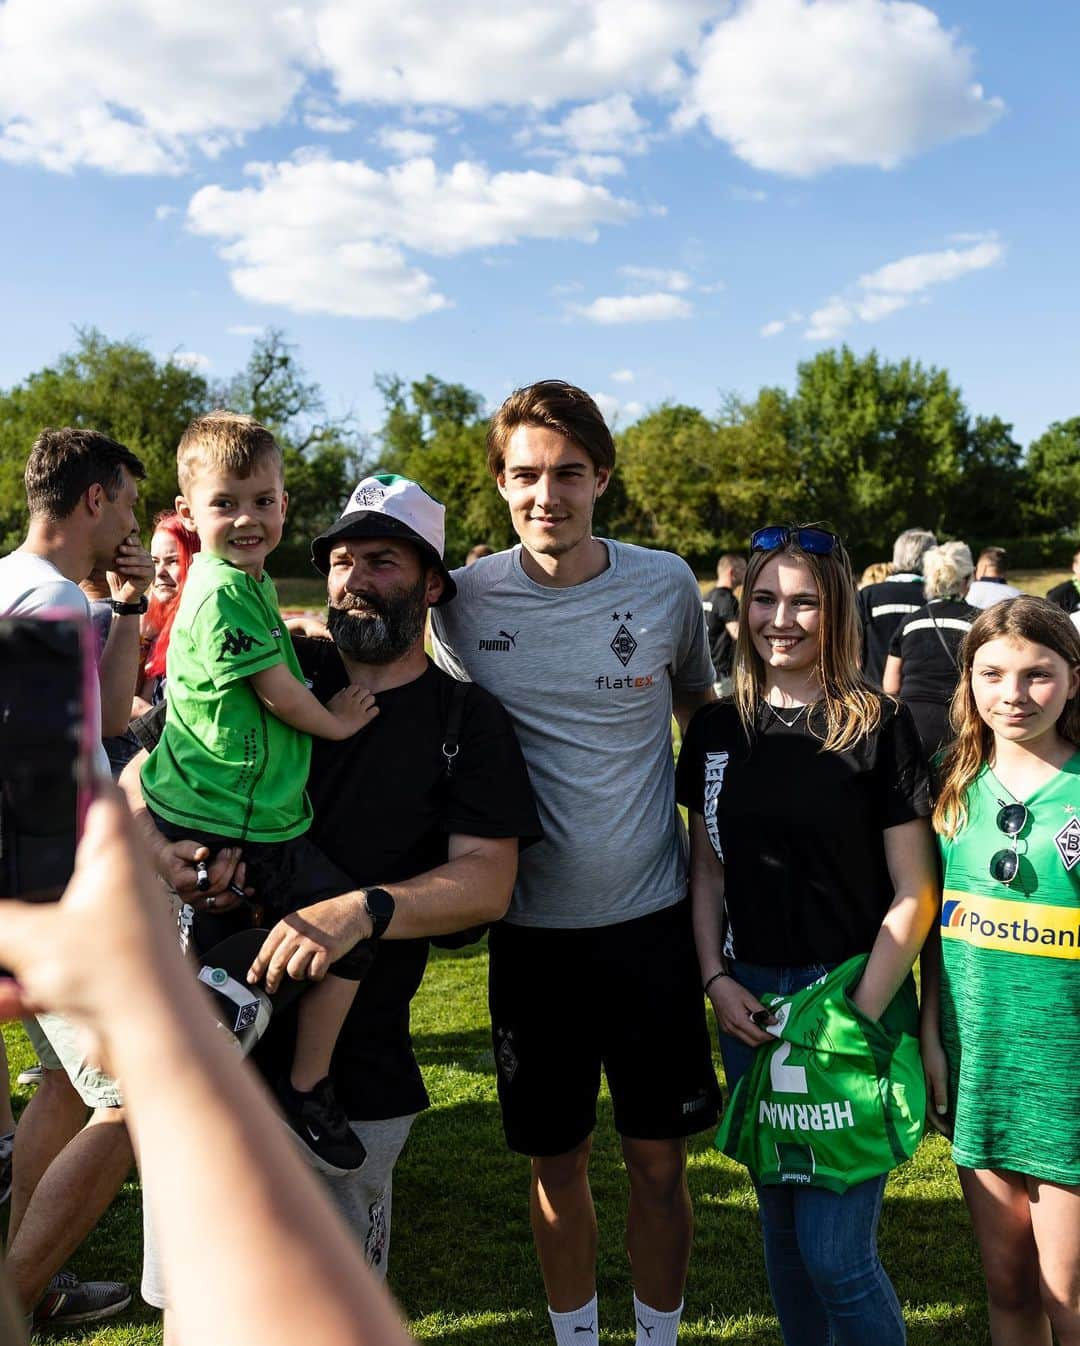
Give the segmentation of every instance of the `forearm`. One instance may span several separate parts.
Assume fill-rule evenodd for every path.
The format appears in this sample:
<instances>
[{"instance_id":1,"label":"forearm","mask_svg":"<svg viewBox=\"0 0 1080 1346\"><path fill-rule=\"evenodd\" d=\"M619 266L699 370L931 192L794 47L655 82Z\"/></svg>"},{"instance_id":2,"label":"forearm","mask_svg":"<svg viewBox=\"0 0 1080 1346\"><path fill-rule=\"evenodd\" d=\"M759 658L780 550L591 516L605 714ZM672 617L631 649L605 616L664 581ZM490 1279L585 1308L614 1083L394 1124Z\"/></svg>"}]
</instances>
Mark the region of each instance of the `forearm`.
<instances>
[{"instance_id":1,"label":"forearm","mask_svg":"<svg viewBox=\"0 0 1080 1346\"><path fill-rule=\"evenodd\" d=\"M500 844L483 854L465 853L449 859L445 864L413 879L385 885L396 901L395 913L385 934L385 939L406 939L450 934L469 927L501 919L509 905L517 870L517 840L499 839Z\"/></svg>"},{"instance_id":2,"label":"forearm","mask_svg":"<svg viewBox=\"0 0 1080 1346\"><path fill-rule=\"evenodd\" d=\"M290 1346L301 1340L404 1346L408 1339L383 1291L375 1285L351 1236L275 1120L263 1088L214 1026L195 985L175 966L142 989L139 1016L118 1013L110 1045L112 1062L122 1083L146 1191L171 1286L199 1286L198 1293L173 1296L177 1335L181 1341L258 1340L265 1346ZM230 1208L245 1211L242 1255L224 1255L224 1240L207 1238L207 1221L220 1206L222 1190L230 1193Z\"/></svg>"},{"instance_id":3,"label":"forearm","mask_svg":"<svg viewBox=\"0 0 1080 1346\"><path fill-rule=\"evenodd\" d=\"M108 637L98 667L101 692L102 737L112 737L124 733L131 718L139 667L139 617L114 615Z\"/></svg>"},{"instance_id":4,"label":"forearm","mask_svg":"<svg viewBox=\"0 0 1080 1346\"><path fill-rule=\"evenodd\" d=\"M277 718L299 731L321 738L339 740L347 735L340 719L324 706L313 693L281 663L253 675L251 681L253 689L265 707Z\"/></svg>"},{"instance_id":5,"label":"forearm","mask_svg":"<svg viewBox=\"0 0 1080 1346\"><path fill-rule=\"evenodd\" d=\"M692 814L691 819L692 834L690 888L692 923L699 964L703 983L727 965L723 953L724 919L724 871L710 851L702 850L708 843L703 820L700 815Z\"/></svg>"},{"instance_id":6,"label":"forearm","mask_svg":"<svg viewBox=\"0 0 1080 1346\"><path fill-rule=\"evenodd\" d=\"M897 894L886 915L875 939L866 968L855 994L856 1004L871 1018L878 1019L905 980L932 926L936 910L935 894L931 891Z\"/></svg>"}]
</instances>

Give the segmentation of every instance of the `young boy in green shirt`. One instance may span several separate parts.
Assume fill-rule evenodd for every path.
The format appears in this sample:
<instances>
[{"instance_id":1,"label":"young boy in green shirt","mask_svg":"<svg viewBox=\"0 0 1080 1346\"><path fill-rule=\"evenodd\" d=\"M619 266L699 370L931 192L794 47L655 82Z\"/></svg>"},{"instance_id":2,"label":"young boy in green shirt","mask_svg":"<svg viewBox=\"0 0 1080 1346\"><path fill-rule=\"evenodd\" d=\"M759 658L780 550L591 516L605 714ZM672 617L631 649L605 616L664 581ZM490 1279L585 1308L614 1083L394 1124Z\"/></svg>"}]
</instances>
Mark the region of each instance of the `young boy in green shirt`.
<instances>
[{"instance_id":1,"label":"young boy in green shirt","mask_svg":"<svg viewBox=\"0 0 1080 1346\"><path fill-rule=\"evenodd\" d=\"M313 813L305 790L313 736L337 740L351 737L378 713L371 693L351 685L324 707L305 684L264 563L281 539L287 504L281 451L270 432L250 417L217 410L193 420L178 445L178 514L202 541L182 594L168 653L168 709L163 737L142 768L142 790L159 829L172 840L194 839L212 849L241 845L255 899L273 919L356 886L306 838ZM296 1047L289 1077L279 1084L279 1101L292 1128L324 1171L340 1175L359 1167L365 1155L333 1093L328 1073L335 1041L372 955L363 943L342 958L298 1002ZM198 919L194 937L205 947L244 925L234 911Z\"/></svg>"}]
</instances>

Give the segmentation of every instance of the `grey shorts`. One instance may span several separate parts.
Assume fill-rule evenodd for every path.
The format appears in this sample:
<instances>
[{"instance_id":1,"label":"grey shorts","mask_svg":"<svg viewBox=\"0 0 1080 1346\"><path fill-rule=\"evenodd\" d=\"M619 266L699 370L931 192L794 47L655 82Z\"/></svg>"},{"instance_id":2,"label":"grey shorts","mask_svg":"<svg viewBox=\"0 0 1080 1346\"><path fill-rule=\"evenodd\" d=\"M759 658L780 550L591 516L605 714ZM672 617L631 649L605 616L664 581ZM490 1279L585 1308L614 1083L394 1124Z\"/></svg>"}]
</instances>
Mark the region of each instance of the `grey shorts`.
<instances>
[{"instance_id":1,"label":"grey shorts","mask_svg":"<svg viewBox=\"0 0 1080 1346\"><path fill-rule=\"evenodd\" d=\"M116 1108L124 1105L118 1084L85 1057L81 1046L78 1031L72 1023L63 1016L51 1012L23 1019L23 1026L40 1063L46 1070L64 1070L80 1098L91 1109Z\"/></svg>"},{"instance_id":2,"label":"grey shorts","mask_svg":"<svg viewBox=\"0 0 1080 1346\"><path fill-rule=\"evenodd\" d=\"M327 1190L364 1251L365 1257L376 1277L382 1281L386 1276L390 1235L393 1168L406 1141L416 1114L379 1121L352 1121L349 1125L367 1149L367 1158L362 1168L346 1178L323 1178ZM165 1275L147 1203L143 1201L143 1226L144 1242L141 1296L149 1304L163 1311L168 1307Z\"/></svg>"}]
</instances>

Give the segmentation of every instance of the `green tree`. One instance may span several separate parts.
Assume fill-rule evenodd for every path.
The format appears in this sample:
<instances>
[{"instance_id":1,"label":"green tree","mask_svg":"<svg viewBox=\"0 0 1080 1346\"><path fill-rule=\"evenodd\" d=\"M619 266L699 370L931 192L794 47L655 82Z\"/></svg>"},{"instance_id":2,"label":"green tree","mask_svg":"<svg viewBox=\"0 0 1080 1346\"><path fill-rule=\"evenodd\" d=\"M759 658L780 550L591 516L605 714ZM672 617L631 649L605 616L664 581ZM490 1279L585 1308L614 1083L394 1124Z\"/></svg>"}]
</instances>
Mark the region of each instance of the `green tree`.
<instances>
[{"instance_id":1,"label":"green tree","mask_svg":"<svg viewBox=\"0 0 1080 1346\"><path fill-rule=\"evenodd\" d=\"M445 552L448 565L459 565L475 542L485 542L498 550L510 544L513 537L506 508L486 467L486 415L482 397L461 384L445 383L432 375L408 384L395 375L379 374L375 381L384 403L384 420L377 437L379 442L377 471L395 472L414 479L447 507Z\"/></svg>"},{"instance_id":2,"label":"green tree","mask_svg":"<svg viewBox=\"0 0 1080 1346\"><path fill-rule=\"evenodd\" d=\"M959 390L952 387L945 372L906 359L894 364L880 359L874 350L860 359L848 347L823 352L800 366L792 407L792 440L799 459L808 514L835 525L858 557L886 556L897 533L912 525L945 531L950 493L958 481L969 439L969 421Z\"/></svg>"},{"instance_id":3,"label":"green tree","mask_svg":"<svg viewBox=\"0 0 1080 1346\"><path fill-rule=\"evenodd\" d=\"M1044 433L1030 445L1026 461L1029 495L1028 519L1033 530L1068 531L1075 535L1080 534L1080 416L1066 420L1052 423Z\"/></svg>"},{"instance_id":4,"label":"green tree","mask_svg":"<svg viewBox=\"0 0 1080 1346\"><path fill-rule=\"evenodd\" d=\"M639 541L677 552L692 562L713 549L724 518L719 504L719 484L724 472L723 438L716 425L696 408L675 404L664 404L621 432L617 447L619 473L636 526L634 530Z\"/></svg>"},{"instance_id":5,"label":"green tree","mask_svg":"<svg viewBox=\"0 0 1080 1346\"><path fill-rule=\"evenodd\" d=\"M27 524L23 475L26 459L35 437L44 426L75 425L98 429L130 447L147 467L147 478L140 488L139 516L145 525L157 511L172 507L176 495L175 448L188 421L211 404L207 380L197 372L171 359L158 360L136 341L111 341L95 328L77 329L75 349L0 395L0 550L6 551L22 541Z\"/></svg>"}]
</instances>

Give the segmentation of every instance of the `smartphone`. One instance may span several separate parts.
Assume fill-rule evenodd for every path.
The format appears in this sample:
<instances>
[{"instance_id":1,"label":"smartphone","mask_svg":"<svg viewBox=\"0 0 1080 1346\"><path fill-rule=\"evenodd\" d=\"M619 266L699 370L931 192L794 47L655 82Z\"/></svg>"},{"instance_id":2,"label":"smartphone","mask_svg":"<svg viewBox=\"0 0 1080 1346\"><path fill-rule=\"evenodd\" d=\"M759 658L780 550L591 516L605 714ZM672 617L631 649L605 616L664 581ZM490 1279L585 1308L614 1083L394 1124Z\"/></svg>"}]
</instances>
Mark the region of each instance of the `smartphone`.
<instances>
[{"instance_id":1,"label":"smartphone","mask_svg":"<svg viewBox=\"0 0 1080 1346\"><path fill-rule=\"evenodd\" d=\"M0 896L42 901L57 900L73 870L75 848L91 795L100 716L91 628L83 613L58 613L0 618Z\"/></svg>"}]
</instances>

